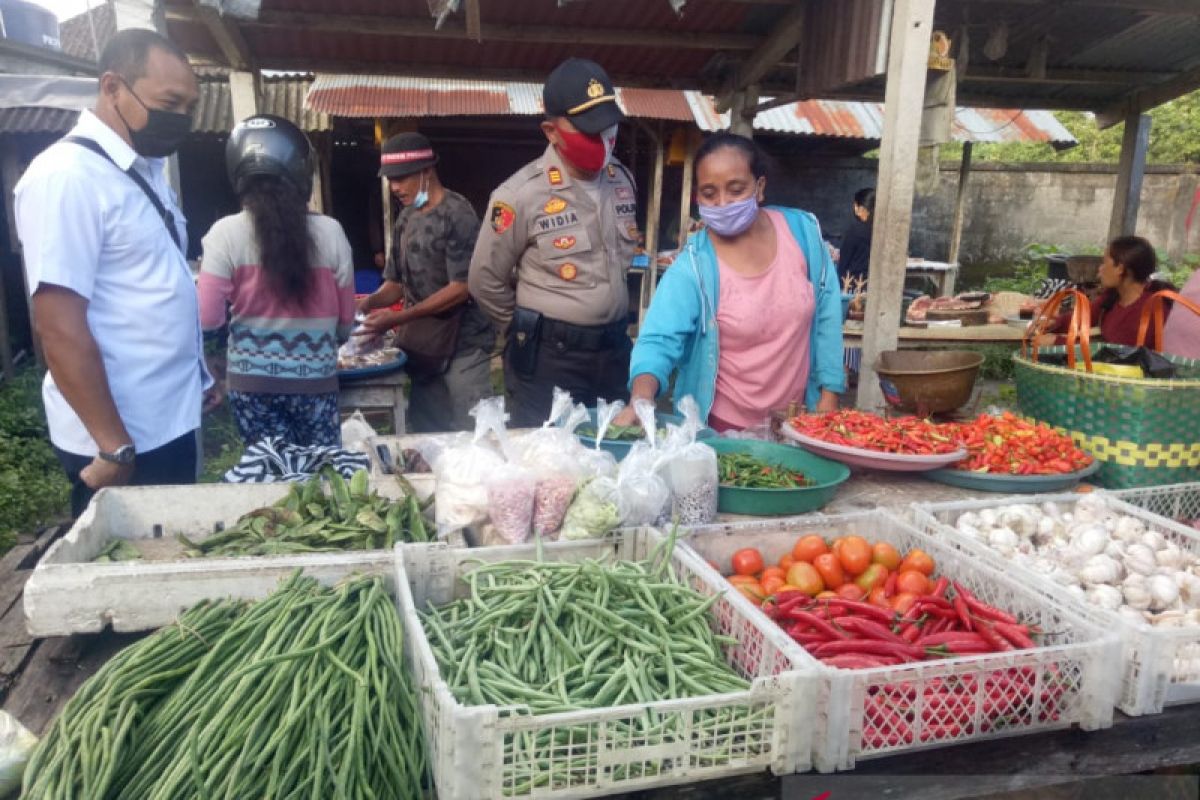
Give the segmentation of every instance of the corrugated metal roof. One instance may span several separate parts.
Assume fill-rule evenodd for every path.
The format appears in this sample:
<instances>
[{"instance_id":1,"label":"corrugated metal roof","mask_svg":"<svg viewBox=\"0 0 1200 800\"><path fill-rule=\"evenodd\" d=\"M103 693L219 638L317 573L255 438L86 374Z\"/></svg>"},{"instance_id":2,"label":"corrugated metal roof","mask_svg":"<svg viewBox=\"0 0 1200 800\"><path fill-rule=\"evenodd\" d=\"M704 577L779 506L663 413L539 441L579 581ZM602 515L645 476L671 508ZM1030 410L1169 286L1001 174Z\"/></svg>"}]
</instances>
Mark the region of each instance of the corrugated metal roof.
<instances>
[{"instance_id":1,"label":"corrugated metal roof","mask_svg":"<svg viewBox=\"0 0 1200 800\"><path fill-rule=\"evenodd\" d=\"M875 140L881 140L883 131L883 104L821 100L813 100L781 106L759 113L754 120L754 128L765 132ZM1051 112L1040 110L980 109L959 107L956 112L951 134L956 141L997 142L1046 142L1060 146L1076 144L1076 140ZM710 99L697 92L689 92L689 102L696 114L696 122L703 131L725 130L730 122L728 113L718 115Z\"/></svg>"},{"instance_id":2,"label":"corrugated metal roof","mask_svg":"<svg viewBox=\"0 0 1200 800\"><path fill-rule=\"evenodd\" d=\"M13 107L11 108L0 108L0 134L21 134L64 133L74 126L79 112L65 109L42 107Z\"/></svg>"}]
</instances>

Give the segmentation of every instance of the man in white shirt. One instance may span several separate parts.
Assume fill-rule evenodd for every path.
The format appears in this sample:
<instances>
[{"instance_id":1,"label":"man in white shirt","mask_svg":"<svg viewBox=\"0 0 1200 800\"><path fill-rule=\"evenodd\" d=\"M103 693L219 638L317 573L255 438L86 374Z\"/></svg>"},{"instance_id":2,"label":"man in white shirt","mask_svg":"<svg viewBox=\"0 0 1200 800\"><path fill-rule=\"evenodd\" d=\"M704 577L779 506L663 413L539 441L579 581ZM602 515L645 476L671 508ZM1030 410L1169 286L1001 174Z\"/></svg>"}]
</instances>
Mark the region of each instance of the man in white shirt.
<instances>
[{"instance_id":1,"label":"man in white shirt","mask_svg":"<svg viewBox=\"0 0 1200 800\"><path fill-rule=\"evenodd\" d=\"M52 442L72 484L72 511L77 516L98 488L117 485L188 483L195 479L196 435L202 409L217 405L221 398L205 368L195 287L186 261L186 223L165 177L165 158L176 150L189 130L198 92L195 76L181 49L153 31L130 29L117 33L99 60L99 93L94 112L84 111L72 133L36 157L15 189L17 230L22 244L35 325L50 369L42 389Z\"/></svg>"}]
</instances>

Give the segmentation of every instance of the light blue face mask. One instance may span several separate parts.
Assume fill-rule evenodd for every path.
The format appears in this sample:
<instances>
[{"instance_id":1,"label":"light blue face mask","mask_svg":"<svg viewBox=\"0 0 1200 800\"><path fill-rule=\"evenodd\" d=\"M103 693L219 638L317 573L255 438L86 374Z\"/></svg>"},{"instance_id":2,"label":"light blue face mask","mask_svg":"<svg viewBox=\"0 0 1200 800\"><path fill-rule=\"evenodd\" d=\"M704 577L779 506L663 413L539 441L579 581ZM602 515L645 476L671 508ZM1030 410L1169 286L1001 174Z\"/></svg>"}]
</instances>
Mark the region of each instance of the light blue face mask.
<instances>
[{"instance_id":1,"label":"light blue face mask","mask_svg":"<svg viewBox=\"0 0 1200 800\"><path fill-rule=\"evenodd\" d=\"M419 209L423 208L429 201L429 195L426 186L427 179L425 173L422 173L422 177L421 188L415 196L413 200L413 207Z\"/></svg>"}]
</instances>

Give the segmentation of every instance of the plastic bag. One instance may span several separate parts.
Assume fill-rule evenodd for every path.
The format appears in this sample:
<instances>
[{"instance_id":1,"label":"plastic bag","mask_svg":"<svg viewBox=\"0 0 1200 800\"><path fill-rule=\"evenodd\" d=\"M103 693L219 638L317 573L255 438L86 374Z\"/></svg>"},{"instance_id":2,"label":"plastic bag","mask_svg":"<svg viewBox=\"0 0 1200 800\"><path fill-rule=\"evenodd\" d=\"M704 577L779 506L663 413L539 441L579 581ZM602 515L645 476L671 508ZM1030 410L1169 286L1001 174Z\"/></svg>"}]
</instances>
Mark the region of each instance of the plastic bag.
<instances>
[{"instance_id":1,"label":"plastic bag","mask_svg":"<svg viewBox=\"0 0 1200 800\"><path fill-rule=\"evenodd\" d=\"M717 516L719 477L717 454L713 449L695 439L702 426L698 405L692 396L685 396L678 405L684 417L682 425L670 429L662 450L661 461L672 496L672 517L680 525L699 525L711 523Z\"/></svg>"},{"instance_id":2,"label":"plastic bag","mask_svg":"<svg viewBox=\"0 0 1200 800\"><path fill-rule=\"evenodd\" d=\"M578 484L589 475L581 458L586 451L575 436L575 428L587 418L587 411L581 406L573 408L570 393L555 387L550 415L541 428L532 431L514 445L516 464L532 473L533 489L532 534L551 540L556 539L566 513L572 503Z\"/></svg>"},{"instance_id":3,"label":"plastic bag","mask_svg":"<svg viewBox=\"0 0 1200 800\"><path fill-rule=\"evenodd\" d=\"M488 514L497 536L506 544L519 544L529 540L534 522L537 479L530 471L510 466L502 470L501 474L492 478L487 484Z\"/></svg>"},{"instance_id":4,"label":"plastic bag","mask_svg":"<svg viewBox=\"0 0 1200 800\"><path fill-rule=\"evenodd\" d=\"M16 717L4 711L0 711L0 797L4 797L20 788L25 768L38 742L37 738L24 727Z\"/></svg>"},{"instance_id":5,"label":"plastic bag","mask_svg":"<svg viewBox=\"0 0 1200 800\"><path fill-rule=\"evenodd\" d=\"M635 411L647 434L647 439L635 443L618 467L617 488L617 503L623 526L661 525L669 520L671 511L671 495L669 487L659 473L660 454L657 447L654 407L649 401L639 400L634 403Z\"/></svg>"},{"instance_id":6,"label":"plastic bag","mask_svg":"<svg viewBox=\"0 0 1200 800\"><path fill-rule=\"evenodd\" d=\"M376 431L365 419L360 409L356 411L341 424L341 436L343 449L351 450L359 452L368 453L369 449L367 441L376 435Z\"/></svg>"},{"instance_id":7,"label":"plastic bag","mask_svg":"<svg viewBox=\"0 0 1200 800\"><path fill-rule=\"evenodd\" d=\"M470 412L477 422L473 435L462 434L450 445L437 454L432 464L437 483L435 494L435 519L439 537L444 538L455 530L480 525L487 520L489 511L488 485L491 478L506 469L505 459L497 449L488 442L488 436L494 433L502 447L506 444L504 425L506 419L503 396L481 400Z\"/></svg>"},{"instance_id":8,"label":"plastic bag","mask_svg":"<svg viewBox=\"0 0 1200 800\"><path fill-rule=\"evenodd\" d=\"M620 526L622 520L617 501L617 485L613 479L601 477L590 480L580 488L567 512L561 529L560 538L564 540L578 540L599 538Z\"/></svg>"}]
</instances>

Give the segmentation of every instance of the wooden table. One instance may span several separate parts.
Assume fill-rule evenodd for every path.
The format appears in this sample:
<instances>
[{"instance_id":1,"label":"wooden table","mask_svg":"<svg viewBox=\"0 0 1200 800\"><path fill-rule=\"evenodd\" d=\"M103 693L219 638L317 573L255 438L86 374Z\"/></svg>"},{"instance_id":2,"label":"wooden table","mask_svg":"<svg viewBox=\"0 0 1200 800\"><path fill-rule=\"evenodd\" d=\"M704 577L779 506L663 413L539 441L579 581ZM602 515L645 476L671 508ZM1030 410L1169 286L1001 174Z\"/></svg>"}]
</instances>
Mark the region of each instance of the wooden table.
<instances>
[{"instance_id":1,"label":"wooden table","mask_svg":"<svg viewBox=\"0 0 1200 800\"><path fill-rule=\"evenodd\" d=\"M989 325L953 327L931 327L927 328L903 326L899 330L899 341L911 347L922 343L1005 344L1019 345L1024 335L1024 330L1005 324L987 324ZM846 322L842 328L845 347L860 347L863 335L863 325L860 321L852 320Z\"/></svg>"},{"instance_id":2,"label":"wooden table","mask_svg":"<svg viewBox=\"0 0 1200 800\"><path fill-rule=\"evenodd\" d=\"M407 433L406 420L407 399L404 391L410 380L407 374L403 369L375 376L350 381L344 380L340 383L339 398L339 409L351 411L358 409L384 409L390 411L393 417L393 433L400 435Z\"/></svg>"},{"instance_id":3,"label":"wooden table","mask_svg":"<svg viewBox=\"0 0 1200 800\"><path fill-rule=\"evenodd\" d=\"M906 274L931 277L937 287L937 297L954 295L956 280L959 269L959 264L955 263L933 261L923 260L909 260L906 266Z\"/></svg>"}]
</instances>

